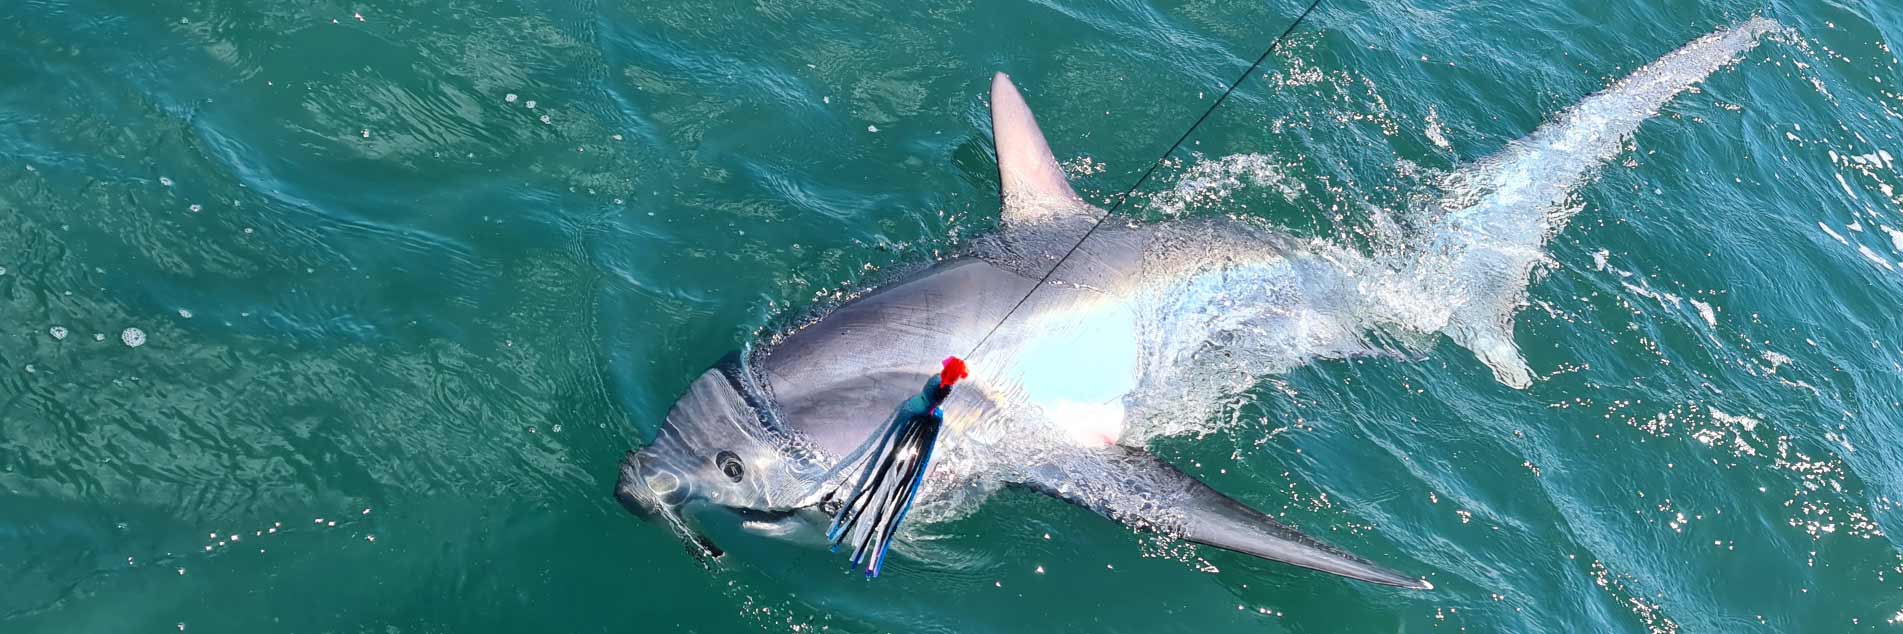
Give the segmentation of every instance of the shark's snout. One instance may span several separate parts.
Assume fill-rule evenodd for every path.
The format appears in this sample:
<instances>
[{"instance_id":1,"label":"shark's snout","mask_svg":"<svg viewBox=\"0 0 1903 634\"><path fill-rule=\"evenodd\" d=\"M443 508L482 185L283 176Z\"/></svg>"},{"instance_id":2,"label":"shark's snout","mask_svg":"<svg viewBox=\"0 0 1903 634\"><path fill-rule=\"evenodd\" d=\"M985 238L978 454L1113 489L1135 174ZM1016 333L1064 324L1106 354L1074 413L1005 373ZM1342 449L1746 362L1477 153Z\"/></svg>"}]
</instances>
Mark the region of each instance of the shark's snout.
<instances>
[{"instance_id":1,"label":"shark's snout","mask_svg":"<svg viewBox=\"0 0 1903 634\"><path fill-rule=\"evenodd\" d=\"M649 520L678 518L678 508L687 497L686 487L680 473L640 453L629 451L624 457L615 493L618 501L635 516Z\"/></svg>"},{"instance_id":2,"label":"shark's snout","mask_svg":"<svg viewBox=\"0 0 1903 634\"><path fill-rule=\"evenodd\" d=\"M632 514L644 520L659 522L690 542L689 551L697 556L720 558L725 552L690 528L683 519L681 509L690 496L687 484L680 471L642 452L629 451L625 454L615 492L616 497L620 504Z\"/></svg>"}]
</instances>

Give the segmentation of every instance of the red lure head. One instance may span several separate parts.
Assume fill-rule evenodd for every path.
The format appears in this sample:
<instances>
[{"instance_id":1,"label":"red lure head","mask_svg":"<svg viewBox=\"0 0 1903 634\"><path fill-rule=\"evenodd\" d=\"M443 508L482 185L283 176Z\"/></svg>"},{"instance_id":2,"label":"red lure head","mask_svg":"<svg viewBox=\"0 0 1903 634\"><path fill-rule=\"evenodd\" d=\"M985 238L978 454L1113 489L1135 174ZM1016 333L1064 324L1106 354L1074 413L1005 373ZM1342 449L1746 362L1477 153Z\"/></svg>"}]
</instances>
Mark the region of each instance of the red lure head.
<instances>
[{"instance_id":1,"label":"red lure head","mask_svg":"<svg viewBox=\"0 0 1903 634\"><path fill-rule=\"evenodd\" d=\"M949 388L960 380L969 376L965 363L960 359L954 356L946 358L943 362L943 366L940 376L940 388Z\"/></svg>"}]
</instances>

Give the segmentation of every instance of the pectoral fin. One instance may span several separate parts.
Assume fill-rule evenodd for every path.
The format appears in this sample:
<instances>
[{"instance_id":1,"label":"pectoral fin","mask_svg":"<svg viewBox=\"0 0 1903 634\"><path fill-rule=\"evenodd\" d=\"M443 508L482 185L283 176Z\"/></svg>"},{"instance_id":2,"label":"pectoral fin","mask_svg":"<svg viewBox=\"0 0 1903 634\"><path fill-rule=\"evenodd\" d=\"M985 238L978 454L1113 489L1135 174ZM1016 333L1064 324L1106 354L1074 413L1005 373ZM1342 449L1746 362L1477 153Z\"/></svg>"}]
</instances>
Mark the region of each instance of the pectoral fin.
<instances>
[{"instance_id":1,"label":"pectoral fin","mask_svg":"<svg viewBox=\"0 0 1903 634\"><path fill-rule=\"evenodd\" d=\"M1026 473L1021 485L1086 508L1136 528L1163 532L1197 543L1371 583L1413 589L1432 589L1431 583L1403 575L1308 536L1214 490L1198 480L1140 449L1115 446L1079 459L1039 466Z\"/></svg>"}]
</instances>

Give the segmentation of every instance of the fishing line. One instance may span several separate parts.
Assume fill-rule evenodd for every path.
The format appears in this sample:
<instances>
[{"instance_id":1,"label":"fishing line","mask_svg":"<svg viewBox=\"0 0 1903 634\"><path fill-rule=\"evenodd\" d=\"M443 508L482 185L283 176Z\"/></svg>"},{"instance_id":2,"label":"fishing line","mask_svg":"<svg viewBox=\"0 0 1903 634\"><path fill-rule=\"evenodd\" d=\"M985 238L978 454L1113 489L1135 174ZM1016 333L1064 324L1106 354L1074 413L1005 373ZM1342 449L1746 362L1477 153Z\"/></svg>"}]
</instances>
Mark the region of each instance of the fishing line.
<instances>
[{"instance_id":1,"label":"fishing line","mask_svg":"<svg viewBox=\"0 0 1903 634\"><path fill-rule=\"evenodd\" d=\"M1059 259L981 339L964 357L972 358L995 333L1024 305L1101 226L1103 222L1115 214L1143 184L1149 180L1157 169L1186 142L1191 135L1276 51L1293 31L1298 28L1322 0L1312 0L1306 7L1239 77L1229 84L1226 89L1177 140L1120 196L1110 209L1096 219L1083 236L1066 251Z\"/></svg>"}]
</instances>

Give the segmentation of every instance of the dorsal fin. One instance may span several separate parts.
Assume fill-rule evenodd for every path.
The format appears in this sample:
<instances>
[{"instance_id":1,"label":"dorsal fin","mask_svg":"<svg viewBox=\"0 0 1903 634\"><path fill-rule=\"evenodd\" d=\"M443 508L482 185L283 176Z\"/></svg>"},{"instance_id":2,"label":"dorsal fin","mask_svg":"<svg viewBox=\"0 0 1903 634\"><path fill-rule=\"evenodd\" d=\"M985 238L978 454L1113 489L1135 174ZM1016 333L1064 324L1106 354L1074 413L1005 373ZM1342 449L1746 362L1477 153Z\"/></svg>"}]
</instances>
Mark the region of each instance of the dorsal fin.
<instances>
[{"instance_id":1,"label":"dorsal fin","mask_svg":"<svg viewBox=\"0 0 1903 634\"><path fill-rule=\"evenodd\" d=\"M994 76L991 88L991 107L994 141L998 157L1003 205L1003 220L1007 227L1046 223L1065 216L1089 216L1089 208L1071 189L1030 109L1007 75L999 73Z\"/></svg>"}]
</instances>

